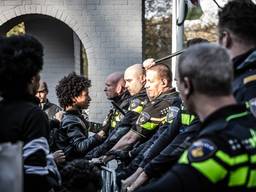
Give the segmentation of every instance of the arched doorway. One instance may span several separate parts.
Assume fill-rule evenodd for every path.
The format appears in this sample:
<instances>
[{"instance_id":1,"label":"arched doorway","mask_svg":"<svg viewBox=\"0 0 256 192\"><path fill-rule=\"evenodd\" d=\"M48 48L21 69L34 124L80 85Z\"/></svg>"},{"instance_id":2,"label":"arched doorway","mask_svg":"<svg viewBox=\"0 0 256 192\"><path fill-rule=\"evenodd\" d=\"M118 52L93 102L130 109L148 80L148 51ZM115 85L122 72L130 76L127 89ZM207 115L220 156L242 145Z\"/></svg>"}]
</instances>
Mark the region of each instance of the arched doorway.
<instances>
[{"instance_id":1,"label":"arched doorway","mask_svg":"<svg viewBox=\"0 0 256 192\"><path fill-rule=\"evenodd\" d=\"M73 71L78 72L76 73L87 75L88 73L88 66L86 58L86 53L83 47L81 42L78 37L73 31L70 27L61 21L49 16L36 14L29 14L25 15L19 16L8 21L1 26L0 27L0 31L1 35L5 35L11 29L21 23L23 23L25 33L30 34L36 37L43 44L44 48L44 66L43 70L41 74L41 78L48 83L49 89L49 93L48 97L52 102L57 103L55 92L55 87L58 81L65 75Z\"/></svg>"}]
</instances>

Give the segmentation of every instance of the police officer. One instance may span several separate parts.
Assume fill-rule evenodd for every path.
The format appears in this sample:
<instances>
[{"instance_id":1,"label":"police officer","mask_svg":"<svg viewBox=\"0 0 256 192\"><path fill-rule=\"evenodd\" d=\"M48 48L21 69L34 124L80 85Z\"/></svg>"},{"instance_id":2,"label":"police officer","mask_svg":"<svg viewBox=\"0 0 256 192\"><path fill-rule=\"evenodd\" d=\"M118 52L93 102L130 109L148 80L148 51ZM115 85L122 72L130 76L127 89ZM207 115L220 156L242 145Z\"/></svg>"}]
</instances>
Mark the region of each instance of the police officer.
<instances>
[{"instance_id":1,"label":"police officer","mask_svg":"<svg viewBox=\"0 0 256 192\"><path fill-rule=\"evenodd\" d=\"M180 156L184 151L191 143L200 130L200 123L198 119L193 115L189 113L183 108L178 111L176 116L173 119L173 111L170 111L167 116L167 123L164 132L159 136L152 145L148 147L144 154L142 159L136 172L124 181L123 182L123 188L129 188L129 190L137 188L152 178L157 178L164 174L172 165L176 163Z\"/></svg>"},{"instance_id":2,"label":"police officer","mask_svg":"<svg viewBox=\"0 0 256 192\"><path fill-rule=\"evenodd\" d=\"M152 67L146 71L146 83L145 88L150 101L144 108L137 121L136 126L120 139L120 140L110 151L121 150L128 147L134 145L137 141L142 142L147 140L156 132L160 125L164 124L166 121L166 115L168 111L171 106L180 106L180 100L178 94L175 89L171 87L171 72L167 65L161 64Z\"/></svg>"},{"instance_id":3,"label":"police officer","mask_svg":"<svg viewBox=\"0 0 256 192\"><path fill-rule=\"evenodd\" d=\"M199 118L202 123L200 132L196 139L192 144L182 155L178 162L161 179L137 191L241 191L255 191L256 187L255 164L256 146L255 125L256 121L254 117L247 111L245 106L237 104L235 99L232 94L232 89L231 85L233 78L233 71L230 62L229 56L225 49L216 45L206 44L201 44L190 47L180 56L177 68L177 84L183 101L189 111L198 114Z\"/></svg>"},{"instance_id":4,"label":"police officer","mask_svg":"<svg viewBox=\"0 0 256 192\"><path fill-rule=\"evenodd\" d=\"M126 89L125 88L124 74L120 72L114 72L107 76L107 77L105 81L105 86L104 91L106 95L108 100L115 103L120 108L124 111L128 111L127 110L129 106L129 100L130 96ZM121 112L114 106L112 104L112 107L105 119L103 123L104 131L109 133L116 127L117 123L121 120L123 116Z\"/></svg>"},{"instance_id":5,"label":"police officer","mask_svg":"<svg viewBox=\"0 0 256 192\"><path fill-rule=\"evenodd\" d=\"M256 29L256 6L251 0L239 1L230 1L225 5L223 9L220 9L219 14L218 31L219 29L219 43L223 46L228 49L229 52L232 59L234 70L234 80L232 85L235 98L240 103L248 101L256 97L256 35L255 37Z\"/></svg>"},{"instance_id":6,"label":"police officer","mask_svg":"<svg viewBox=\"0 0 256 192\"><path fill-rule=\"evenodd\" d=\"M134 64L126 69L124 76L125 84L125 88L127 89L131 96L129 99L129 106L127 111L122 119L116 123L115 128L115 129L111 131L110 135L108 137L104 142L104 143L90 151L89 154L85 157L88 159L95 158L99 157L103 155L115 145L121 137L129 131L132 126L135 126L135 123L144 106L147 102L148 100L145 89L144 90L145 80L145 73L143 67L142 69L142 64ZM120 111L116 112L120 113Z\"/></svg>"}]
</instances>

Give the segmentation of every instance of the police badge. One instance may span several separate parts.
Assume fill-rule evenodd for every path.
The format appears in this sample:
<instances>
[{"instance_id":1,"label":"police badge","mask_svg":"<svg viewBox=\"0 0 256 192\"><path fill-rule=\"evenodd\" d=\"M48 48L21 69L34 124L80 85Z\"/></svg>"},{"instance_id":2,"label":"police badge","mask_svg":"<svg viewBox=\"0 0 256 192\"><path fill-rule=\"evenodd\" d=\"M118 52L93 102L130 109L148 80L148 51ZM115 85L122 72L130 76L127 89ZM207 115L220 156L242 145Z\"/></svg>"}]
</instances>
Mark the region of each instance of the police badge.
<instances>
[{"instance_id":1,"label":"police badge","mask_svg":"<svg viewBox=\"0 0 256 192\"><path fill-rule=\"evenodd\" d=\"M138 125L142 125L149 121L150 119L150 115L148 113L144 112L142 112L139 117L136 124Z\"/></svg>"},{"instance_id":2,"label":"police badge","mask_svg":"<svg viewBox=\"0 0 256 192\"><path fill-rule=\"evenodd\" d=\"M249 106L250 110L254 117L256 117L256 98L254 98L249 101Z\"/></svg>"},{"instance_id":3,"label":"police badge","mask_svg":"<svg viewBox=\"0 0 256 192\"><path fill-rule=\"evenodd\" d=\"M174 106L170 107L168 112L167 115L167 122L170 123L171 123L174 118L176 118L177 115L180 109L177 107Z\"/></svg>"}]
</instances>

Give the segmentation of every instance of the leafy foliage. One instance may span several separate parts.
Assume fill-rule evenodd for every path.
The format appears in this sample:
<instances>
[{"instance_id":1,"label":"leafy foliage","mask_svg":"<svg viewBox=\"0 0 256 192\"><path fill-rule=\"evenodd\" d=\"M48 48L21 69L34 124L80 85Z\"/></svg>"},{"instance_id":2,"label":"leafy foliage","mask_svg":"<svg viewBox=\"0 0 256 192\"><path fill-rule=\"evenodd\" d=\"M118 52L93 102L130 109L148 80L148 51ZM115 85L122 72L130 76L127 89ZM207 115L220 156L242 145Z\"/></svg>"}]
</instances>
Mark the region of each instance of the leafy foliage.
<instances>
[{"instance_id":1,"label":"leafy foliage","mask_svg":"<svg viewBox=\"0 0 256 192\"><path fill-rule=\"evenodd\" d=\"M170 0L145 0L145 13L144 22L145 26L144 31L144 54L145 58L159 58L165 56L171 52L171 43L172 45L171 36L171 31L172 27L171 20L172 20L171 13L171 9L172 1Z\"/></svg>"}]
</instances>

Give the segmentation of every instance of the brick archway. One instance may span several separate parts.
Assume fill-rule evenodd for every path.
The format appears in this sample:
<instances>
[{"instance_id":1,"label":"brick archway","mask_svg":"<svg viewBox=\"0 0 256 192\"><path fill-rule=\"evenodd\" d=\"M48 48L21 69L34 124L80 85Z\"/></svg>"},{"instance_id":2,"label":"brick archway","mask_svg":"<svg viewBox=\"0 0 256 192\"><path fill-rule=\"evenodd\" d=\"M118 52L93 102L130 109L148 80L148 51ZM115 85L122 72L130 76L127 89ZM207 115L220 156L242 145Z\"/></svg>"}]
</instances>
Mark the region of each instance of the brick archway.
<instances>
[{"instance_id":1,"label":"brick archway","mask_svg":"<svg viewBox=\"0 0 256 192\"><path fill-rule=\"evenodd\" d=\"M32 14L36 14L49 16L60 21L61 21L71 28L76 35L78 36L85 48L88 59L88 63L90 64L95 62L94 48L93 47L91 41L86 33L82 30L82 26L71 16L66 12L66 10L59 8L52 8L51 6L35 5L25 5L23 6L18 6L5 12L1 13L0 20L0 25L2 25L8 21L17 17Z\"/></svg>"}]
</instances>

